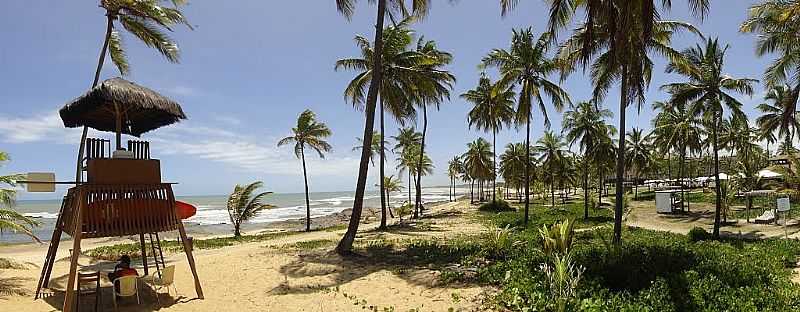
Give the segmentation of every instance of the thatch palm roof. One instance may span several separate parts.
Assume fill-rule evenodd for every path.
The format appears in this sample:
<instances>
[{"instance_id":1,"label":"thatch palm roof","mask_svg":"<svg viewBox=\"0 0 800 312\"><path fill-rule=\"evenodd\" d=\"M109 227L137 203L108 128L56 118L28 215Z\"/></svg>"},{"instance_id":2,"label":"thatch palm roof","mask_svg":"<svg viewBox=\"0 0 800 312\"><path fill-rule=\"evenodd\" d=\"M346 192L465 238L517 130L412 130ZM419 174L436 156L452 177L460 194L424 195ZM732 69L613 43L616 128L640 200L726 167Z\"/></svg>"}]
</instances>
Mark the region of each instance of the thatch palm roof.
<instances>
[{"instance_id":1,"label":"thatch palm roof","mask_svg":"<svg viewBox=\"0 0 800 312\"><path fill-rule=\"evenodd\" d=\"M113 78L104 81L83 95L66 104L59 112L65 126L70 128L75 127L87 126L102 131L117 132L117 113L121 114L122 124L121 133L132 135L137 137L146 132L186 119L186 116L178 103L154 91L121 78Z\"/></svg>"}]
</instances>

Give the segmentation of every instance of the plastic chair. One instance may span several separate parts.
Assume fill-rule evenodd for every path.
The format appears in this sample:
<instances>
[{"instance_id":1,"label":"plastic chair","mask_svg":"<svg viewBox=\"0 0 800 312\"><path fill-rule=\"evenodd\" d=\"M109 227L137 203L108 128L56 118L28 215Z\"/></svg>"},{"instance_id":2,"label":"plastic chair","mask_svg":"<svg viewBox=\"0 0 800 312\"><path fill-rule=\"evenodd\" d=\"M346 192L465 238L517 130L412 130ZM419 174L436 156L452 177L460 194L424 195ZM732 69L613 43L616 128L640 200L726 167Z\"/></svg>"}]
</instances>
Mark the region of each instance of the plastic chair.
<instances>
[{"instance_id":1,"label":"plastic chair","mask_svg":"<svg viewBox=\"0 0 800 312\"><path fill-rule=\"evenodd\" d=\"M137 304L140 304L140 301L138 287L138 276L131 275L129 276L124 276L117 278L113 281L113 295L112 297L115 310L117 309L117 296L122 297L127 297L136 296ZM116 288L119 287L119 290Z\"/></svg>"},{"instance_id":2,"label":"plastic chair","mask_svg":"<svg viewBox=\"0 0 800 312\"><path fill-rule=\"evenodd\" d=\"M101 299L100 292L100 272L84 273L79 272L77 278L77 296L76 305L80 308L81 297L88 295L95 295L95 306L94 311L98 311L98 307L100 304ZM92 286L90 287L82 287L84 286Z\"/></svg>"},{"instance_id":3,"label":"plastic chair","mask_svg":"<svg viewBox=\"0 0 800 312\"><path fill-rule=\"evenodd\" d=\"M174 284L174 278L175 266L171 265L163 268L160 278L156 276L147 276L143 277L144 281L152 286L156 292L156 297L158 301L158 291L165 288L167 289L168 294L170 294L169 289L170 285L175 291L176 297L178 293L176 286Z\"/></svg>"}]
</instances>

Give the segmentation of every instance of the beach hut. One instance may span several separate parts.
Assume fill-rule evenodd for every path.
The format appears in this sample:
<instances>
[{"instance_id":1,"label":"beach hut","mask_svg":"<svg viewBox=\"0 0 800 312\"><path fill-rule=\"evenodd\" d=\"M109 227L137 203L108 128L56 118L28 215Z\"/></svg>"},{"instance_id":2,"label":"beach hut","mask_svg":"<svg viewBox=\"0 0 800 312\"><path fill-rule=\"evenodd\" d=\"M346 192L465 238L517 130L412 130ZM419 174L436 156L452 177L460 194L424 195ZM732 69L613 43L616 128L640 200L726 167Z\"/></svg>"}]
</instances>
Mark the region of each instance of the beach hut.
<instances>
[{"instance_id":1,"label":"beach hut","mask_svg":"<svg viewBox=\"0 0 800 312\"><path fill-rule=\"evenodd\" d=\"M63 310L72 312L75 293L78 258L81 252L81 239L88 238L131 236L139 236L145 274L149 274L145 233L150 239L151 255L159 275L164 264L157 233L178 230L194 280L197 297L204 298L188 239L176 205L171 183L161 182L160 160L150 158L149 142L129 140L127 149L122 149L121 134L138 136L144 133L179 121L186 118L179 104L151 90L120 78L114 78L105 81L69 103L59 111L65 127L87 127L103 131L112 131L116 133L116 143L113 152L108 140L82 138L78 161L78 175L76 185L68 190L64 198L44 263L36 293L36 299L43 288L47 288L62 232L73 236L72 249Z\"/></svg>"}]
</instances>

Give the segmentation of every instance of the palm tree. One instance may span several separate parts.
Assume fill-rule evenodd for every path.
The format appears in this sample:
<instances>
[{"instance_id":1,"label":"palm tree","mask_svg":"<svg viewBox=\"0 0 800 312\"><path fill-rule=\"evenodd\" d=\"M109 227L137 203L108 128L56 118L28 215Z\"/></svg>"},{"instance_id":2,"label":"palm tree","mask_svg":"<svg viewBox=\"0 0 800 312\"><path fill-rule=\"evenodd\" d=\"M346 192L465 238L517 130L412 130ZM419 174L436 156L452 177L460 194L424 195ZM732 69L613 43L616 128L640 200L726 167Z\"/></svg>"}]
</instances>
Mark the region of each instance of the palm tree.
<instances>
[{"instance_id":1,"label":"palm tree","mask_svg":"<svg viewBox=\"0 0 800 312\"><path fill-rule=\"evenodd\" d=\"M683 180L685 177L685 167L687 151L692 152L700 152L702 149L702 140L703 132L701 128L702 120L686 105L661 102L655 102L652 107L659 112L653 120L653 131L651 135L653 138L652 147L667 151L668 154L671 149L678 149L680 156L680 163L679 174L681 181L680 185L683 198L682 202L685 202L688 210L688 201L685 200L684 191L685 184Z\"/></svg>"},{"instance_id":2,"label":"palm tree","mask_svg":"<svg viewBox=\"0 0 800 312\"><path fill-rule=\"evenodd\" d=\"M456 182L458 178L462 175L463 171L463 164L459 156L454 156L448 163L448 177L450 178L449 193L449 200L454 202L454 198L457 197L456 190Z\"/></svg>"},{"instance_id":3,"label":"palm tree","mask_svg":"<svg viewBox=\"0 0 800 312\"><path fill-rule=\"evenodd\" d=\"M597 173L598 183L598 203L599 205L602 201L603 192L605 184L605 177L607 173L607 168L611 168L617 158L617 151L615 140L613 137L617 134L617 129L611 125L606 125L607 131L601 133L599 137L598 144L594 149L592 160Z\"/></svg>"},{"instance_id":4,"label":"palm tree","mask_svg":"<svg viewBox=\"0 0 800 312\"><path fill-rule=\"evenodd\" d=\"M379 157L385 157L385 148L382 148L382 146L385 146L381 139L382 135L378 133L373 133L372 137L372 141L370 145L369 158L371 164L374 165L374 159L376 155L376 152L382 151ZM357 144L352 149L352 151L361 151L363 147L363 139L358 137L356 138Z\"/></svg>"},{"instance_id":5,"label":"palm tree","mask_svg":"<svg viewBox=\"0 0 800 312\"><path fill-rule=\"evenodd\" d=\"M539 161L542 165L542 166L547 168L548 178L550 184L552 207L555 208L555 196L554 187L556 180L556 173L562 164L567 153L566 146L561 136L551 131L545 131L544 135L538 141L535 150L539 155Z\"/></svg>"},{"instance_id":6,"label":"palm tree","mask_svg":"<svg viewBox=\"0 0 800 312\"><path fill-rule=\"evenodd\" d=\"M307 109L299 115L296 126L292 130L292 136L281 139L277 144L279 147L287 144L294 143L294 151L297 158L301 159L303 170L307 210L306 223L306 231L310 231L310 225L311 221L310 214L310 204L306 164L304 151L307 146L317 152L320 158L324 158L324 152L331 152L332 146L324 140L332 135L331 130L323 123L317 120L315 115L312 111Z\"/></svg>"},{"instance_id":7,"label":"palm tree","mask_svg":"<svg viewBox=\"0 0 800 312\"><path fill-rule=\"evenodd\" d=\"M274 207L273 205L262 203L262 199L267 195L272 194L272 192L264 192L253 196L254 193L264 185L260 180L244 186L237 184L227 200L227 208L230 220L234 227L234 237L241 237L240 228L241 224L249 220L254 217L262 211Z\"/></svg>"},{"instance_id":8,"label":"palm tree","mask_svg":"<svg viewBox=\"0 0 800 312\"><path fill-rule=\"evenodd\" d=\"M526 150L524 143L510 143L506 145L504 153L499 156L500 162L499 174L502 176L506 184L515 188L515 192L520 200L521 202L522 198L519 195L523 186L525 174L524 171L526 166L525 164L526 158L525 154Z\"/></svg>"},{"instance_id":9,"label":"palm tree","mask_svg":"<svg viewBox=\"0 0 800 312\"><path fill-rule=\"evenodd\" d=\"M41 225L38 221L27 217L19 213L12 209L15 204L15 199L16 191L14 188L16 185L16 181L23 178L21 175L5 175L0 177L0 185L7 185L8 189L0 187L0 234L4 231L9 230L25 234L38 242L42 242L34 235L32 228ZM4 152L0 151L0 167L5 162L9 160L8 154Z\"/></svg>"},{"instance_id":10,"label":"palm tree","mask_svg":"<svg viewBox=\"0 0 800 312\"><path fill-rule=\"evenodd\" d=\"M482 66L489 67L497 67L501 73L500 83L505 84L520 84L515 119L517 125L526 124L526 137L525 144L526 148L525 175L525 204L524 223L527 224L529 220L530 172L530 127L534 106L537 105L542 115L545 127L549 128L550 124L543 98L543 94L549 98L553 106L559 111L563 108L565 102L570 103L569 95L557 84L548 80L548 76L556 72L559 68L557 62L547 55L550 47L551 33L544 33L535 41L531 28L518 31L514 29L510 50L496 49L482 60Z\"/></svg>"},{"instance_id":11,"label":"palm tree","mask_svg":"<svg viewBox=\"0 0 800 312\"><path fill-rule=\"evenodd\" d=\"M633 168L635 174L634 181L634 198L638 200L638 184L639 178L646 169L651 158L650 154L652 149L652 147L649 142L649 138L644 133L642 129L638 128L633 128L632 131L627 133L627 140L628 146L626 152L627 163L629 168Z\"/></svg>"},{"instance_id":12,"label":"palm tree","mask_svg":"<svg viewBox=\"0 0 800 312\"><path fill-rule=\"evenodd\" d=\"M588 219L589 186L588 181L590 164L592 160L590 153L595 153L595 147L599 145L600 137L606 133L607 129L604 119L614 116L609 109L601 109L596 105L590 102L580 102L564 114L564 120L562 126L562 132L566 132L566 139L570 145L578 142L580 150L583 156L583 164L582 168L583 176L584 202L584 219Z\"/></svg>"},{"instance_id":13,"label":"palm tree","mask_svg":"<svg viewBox=\"0 0 800 312\"><path fill-rule=\"evenodd\" d=\"M417 76L414 80L414 103L422 109L423 113L423 129L419 153L420 154L418 167L423 167L423 162L425 158L425 145L428 121L427 116L427 106L432 106L438 111L439 105L443 100L451 98L449 92L456 80L455 76L441 68L447 65L452 61L452 55L447 52L439 50L435 41L425 41L424 38L419 38L415 52L422 56L422 61L418 65L414 67L417 72ZM421 182L423 171L418 171L417 174L415 208L413 217L418 219L420 211L423 209L422 202Z\"/></svg>"},{"instance_id":14,"label":"palm tree","mask_svg":"<svg viewBox=\"0 0 800 312\"><path fill-rule=\"evenodd\" d=\"M420 61L417 55L408 51L408 47L412 42L412 31L406 27L411 21L407 19L395 26L387 27L383 33L382 79L378 92L380 115L380 132L372 135L380 135L380 139L385 137L385 119L384 108L388 109L389 113L401 124L408 118L413 119L415 113L411 103L408 83L412 80L415 73L412 68ZM356 109L363 110L364 106L364 93L371 81L374 73L372 58L375 50L367 38L356 35L355 40L361 52L361 58L350 58L338 60L335 66L335 70L343 69L359 71L357 75L347 86L344 93L345 99L351 102ZM373 156L375 151L380 151L379 184L379 190L382 195L385 191L383 184L385 176L385 163L386 157L384 141L372 139L379 144L373 146L374 152L370 152L370 161L374 164ZM383 196L381 196L381 210L386 212L386 203ZM384 229L386 220L382 217L380 229ZM361 150L360 146L353 150Z\"/></svg>"},{"instance_id":15,"label":"palm tree","mask_svg":"<svg viewBox=\"0 0 800 312\"><path fill-rule=\"evenodd\" d=\"M596 102L602 101L613 84L619 81L620 85L619 124L619 134L616 170L616 188L614 236L614 242L619 244L621 237L624 188L625 158L626 108L636 101L638 109L645 101L645 92L649 85L653 63L649 54L656 53L676 62L680 62L680 53L669 46L673 33L684 30L699 34L698 30L688 23L658 20L658 12L651 0L601 0L581 3L579 5L592 10L600 9L599 5L603 7L601 11L593 11L588 14L590 18L562 45L559 55L563 67L562 76L575 70L578 64L588 65L592 58L591 71L594 86L593 97ZM553 9L564 14L565 21L555 21L551 15L551 27L563 28L575 12L565 12L554 6ZM698 0L693 3L707 2L707 0Z\"/></svg>"},{"instance_id":16,"label":"palm tree","mask_svg":"<svg viewBox=\"0 0 800 312\"><path fill-rule=\"evenodd\" d=\"M385 188L385 200L387 204L387 209L391 215L392 213L390 201L390 196L391 192L401 192L403 189L402 183L399 178L393 175L384 178L383 184Z\"/></svg>"},{"instance_id":17,"label":"palm tree","mask_svg":"<svg viewBox=\"0 0 800 312\"><path fill-rule=\"evenodd\" d=\"M401 153L406 150L414 146L421 144L422 137L421 133L416 131L413 127L407 127L405 128L398 129L398 135L391 137L396 143L392 150L393 153Z\"/></svg>"},{"instance_id":18,"label":"palm tree","mask_svg":"<svg viewBox=\"0 0 800 312\"><path fill-rule=\"evenodd\" d=\"M766 86L772 88L786 84L793 87L787 89L792 92L784 95L784 100L777 104L785 114L782 119L787 123L795 118L798 100L800 95L800 47L797 43L797 36L800 31L800 22L796 17L800 11L800 1L794 0L785 0L781 1L767 0L753 6L748 10L748 18L740 27L740 31L750 33L758 33L756 48L756 53L760 56L776 54L777 58L768 66L763 75ZM792 117L788 117L791 111Z\"/></svg>"},{"instance_id":19,"label":"palm tree","mask_svg":"<svg viewBox=\"0 0 800 312\"><path fill-rule=\"evenodd\" d=\"M492 165L492 147L489 142L482 138L479 138L474 141L467 144L467 152L462 156L465 172L468 173L472 180L477 180L479 192L479 200L482 201L484 196L483 189L483 182L491 180L493 178Z\"/></svg>"},{"instance_id":20,"label":"palm tree","mask_svg":"<svg viewBox=\"0 0 800 312\"><path fill-rule=\"evenodd\" d=\"M497 172L496 156L497 158L496 145L496 137L497 131L502 129L504 125L510 124L514 116L514 111L513 107L515 94L513 90L513 86L508 86L498 83L494 83L484 74L482 74L476 88L461 95L462 98L474 105L468 114L468 119L469 127L475 126L477 128L484 131L491 131L492 135L493 157L493 172ZM496 201L496 173L493 180L492 202Z\"/></svg>"},{"instance_id":21,"label":"palm tree","mask_svg":"<svg viewBox=\"0 0 800 312\"><path fill-rule=\"evenodd\" d=\"M675 103L689 103L694 106L693 110L698 114L704 114L711 122L711 133L714 156L714 169L716 189L716 201L715 220L713 236L716 240L719 236L721 197L719 171L718 140L718 130L725 107L730 110L731 114L745 118L741 109L742 103L726 92L730 91L749 95L753 93L752 84L756 82L752 79L732 77L723 73L724 58L727 46L721 47L716 39L707 39L704 47L699 45L693 48L684 50L682 53L687 62L679 64L672 63L667 67L668 72L675 72L688 78L687 82L667 84L661 87L672 95L671 101Z\"/></svg>"},{"instance_id":22,"label":"palm tree","mask_svg":"<svg viewBox=\"0 0 800 312\"><path fill-rule=\"evenodd\" d=\"M130 69L123 43L122 37L116 29L115 21L119 23L123 28L146 45L157 50L170 62L177 63L179 59L179 50L177 45L163 30L172 31L172 27L177 24L182 24L191 29L193 28L178 8L186 4L187 0L152 0L148 1L128 0L100 0L99 6L106 11L106 29L103 43L96 68L92 88L96 87L99 82L100 76L105 60L106 55L110 54L112 61L123 76L128 74ZM76 183L82 180L81 164L88 129L84 125L78 155L78 161L76 171ZM174 7L165 6L161 3L169 4Z\"/></svg>"},{"instance_id":23,"label":"palm tree","mask_svg":"<svg viewBox=\"0 0 800 312\"><path fill-rule=\"evenodd\" d=\"M363 134L364 142L359 167L359 174L357 180L355 196L348 229L336 248L337 253L344 255L350 254L352 250L352 245L356 235L362 214L364 193L366 188L369 160L369 145L372 141L371 137L373 130L376 104L383 73L383 37L384 23L387 11L387 3L390 4L389 8L399 10L404 16L413 15L419 18L424 18L429 8L429 0L422 0L414 1L411 10L407 9L403 0L377 0L377 10L375 27L376 31L374 39L375 45L372 60L373 68L365 102L365 125ZM357 0L336 0L337 10L349 19L354 12Z\"/></svg>"},{"instance_id":24,"label":"palm tree","mask_svg":"<svg viewBox=\"0 0 800 312\"><path fill-rule=\"evenodd\" d=\"M794 91L787 85L778 85L770 88L764 98L768 103L759 104L758 108L762 115L757 118L756 122L762 133L764 134L777 132L779 137L783 137L786 145L791 147L794 135L800 128L800 124L796 117L796 104L793 100Z\"/></svg>"}]
</instances>

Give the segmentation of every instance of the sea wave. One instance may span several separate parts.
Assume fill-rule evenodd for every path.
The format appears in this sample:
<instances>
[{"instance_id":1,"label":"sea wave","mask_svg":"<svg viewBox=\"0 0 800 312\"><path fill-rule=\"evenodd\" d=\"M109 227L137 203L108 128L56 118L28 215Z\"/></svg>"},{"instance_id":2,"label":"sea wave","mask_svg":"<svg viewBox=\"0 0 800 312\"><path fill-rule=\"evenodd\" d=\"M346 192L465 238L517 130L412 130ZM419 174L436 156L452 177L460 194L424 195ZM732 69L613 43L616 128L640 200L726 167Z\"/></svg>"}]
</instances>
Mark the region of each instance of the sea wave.
<instances>
[{"instance_id":1,"label":"sea wave","mask_svg":"<svg viewBox=\"0 0 800 312\"><path fill-rule=\"evenodd\" d=\"M23 215L27 217L34 218L51 219L55 219L58 217L58 213L44 212L34 212L30 213L24 213Z\"/></svg>"}]
</instances>

